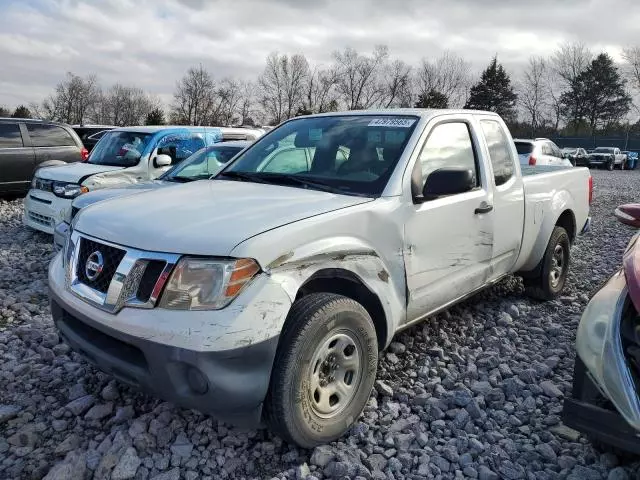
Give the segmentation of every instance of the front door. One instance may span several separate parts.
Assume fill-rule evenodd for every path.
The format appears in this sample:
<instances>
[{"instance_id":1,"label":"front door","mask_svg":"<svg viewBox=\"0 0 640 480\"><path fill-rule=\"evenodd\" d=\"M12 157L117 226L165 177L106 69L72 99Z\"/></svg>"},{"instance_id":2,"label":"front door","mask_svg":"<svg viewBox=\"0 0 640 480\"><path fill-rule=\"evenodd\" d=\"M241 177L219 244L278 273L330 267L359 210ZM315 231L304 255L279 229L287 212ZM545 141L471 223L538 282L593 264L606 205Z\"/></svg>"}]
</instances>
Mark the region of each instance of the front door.
<instances>
[{"instance_id":1,"label":"front door","mask_svg":"<svg viewBox=\"0 0 640 480\"><path fill-rule=\"evenodd\" d=\"M472 134L471 124L472 118L470 114L467 120L441 121L432 127L424 143L414 168L423 185L428 175L438 168L463 167L475 172L476 187L468 192L439 198L408 206L411 210L406 217L404 258L407 275L408 302L407 309L407 321L413 321L475 290L485 283L492 257L493 227L490 190L477 153L480 146L479 139Z\"/></svg>"}]
</instances>

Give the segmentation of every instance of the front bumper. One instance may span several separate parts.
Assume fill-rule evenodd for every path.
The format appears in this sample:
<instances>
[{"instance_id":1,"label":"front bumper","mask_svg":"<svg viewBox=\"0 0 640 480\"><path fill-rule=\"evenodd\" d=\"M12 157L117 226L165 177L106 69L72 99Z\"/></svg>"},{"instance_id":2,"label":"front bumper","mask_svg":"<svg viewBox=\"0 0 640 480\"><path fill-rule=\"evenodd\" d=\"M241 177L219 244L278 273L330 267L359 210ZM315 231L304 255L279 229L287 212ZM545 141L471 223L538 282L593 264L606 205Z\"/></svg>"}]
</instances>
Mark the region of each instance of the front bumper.
<instances>
[{"instance_id":1,"label":"front bumper","mask_svg":"<svg viewBox=\"0 0 640 480\"><path fill-rule=\"evenodd\" d=\"M604 406L606 402L601 396L599 387L593 381L580 358L576 356L576 363L574 373L572 396L565 398L563 407L562 418L564 424L587 435L591 438L620 449L640 455L640 437L638 432L626 422L618 412Z\"/></svg>"},{"instance_id":2,"label":"front bumper","mask_svg":"<svg viewBox=\"0 0 640 480\"><path fill-rule=\"evenodd\" d=\"M67 218L67 213L71 209L72 199L66 199L58 197L52 193L41 190L31 189L27 194L24 201L24 208L23 223L30 227L44 232L50 234L54 234L55 226Z\"/></svg>"},{"instance_id":3,"label":"front bumper","mask_svg":"<svg viewBox=\"0 0 640 480\"><path fill-rule=\"evenodd\" d=\"M628 292L625 276L621 270L612 275L593 297L585 309L578 327L576 339L576 348L579 359L585 366L586 374L601 393L601 396L611 402L630 427L640 433L640 398L623 349L621 334L621 326L623 315L629 305Z\"/></svg>"},{"instance_id":4,"label":"front bumper","mask_svg":"<svg viewBox=\"0 0 640 480\"><path fill-rule=\"evenodd\" d=\"M289 297L266 276L259 277L226 308L218 311L175 311L157 308L151 309L125 308L114 315L101 310L85 302L65 288L65 273L62 264L62 255L58 254L49 267L49 286L53 319L62 337L73 349L99 368L126 383L183 407L196 409L236 425L254 428L260 424L262 405L268 388L280 330L291 305Z\"/></svg>"}]
</instances>

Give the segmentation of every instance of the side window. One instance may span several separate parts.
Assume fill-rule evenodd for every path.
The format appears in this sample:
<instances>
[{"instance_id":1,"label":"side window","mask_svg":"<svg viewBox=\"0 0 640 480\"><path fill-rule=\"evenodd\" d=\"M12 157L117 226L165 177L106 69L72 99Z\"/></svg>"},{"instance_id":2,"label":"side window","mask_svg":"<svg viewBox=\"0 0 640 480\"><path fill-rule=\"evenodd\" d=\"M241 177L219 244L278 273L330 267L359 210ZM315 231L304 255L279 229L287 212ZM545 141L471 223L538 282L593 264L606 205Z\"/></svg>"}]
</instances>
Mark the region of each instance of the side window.
<instances>
[{"instance_id":1,"label":"side window","mask_svg":"<svg viewBox=\"0 0 640 480\"><path fill-rule=\"evenodd\" d=\"M75 142L68 132L61 127L54 125L31 124L27 123L26 125L34 147L44 147L67 146L76 146Z\"/></svg>"},{"instance_id":2,"label":"side window","mask_svg":"<svg viewBox=\"0 0 640 480\"><path fill-rule=\"evenodd\" d=\"M553 155L554 156L560 158L562 158L562 153L559 148L555 144L551 142L550 145L552 149Z\"/></svg>"},{"instance_id":3,"label":"side window","mask_svg":"<svg viewBox=\"0 0 640 480\"><path fill-rule=\"evenodd\" d=\"M172 159L172 164L176 164L179 163L199 150L205 147L205 142L201 135L189 133L178 133L176 134L170 134L162 138L158 143L158 154L168 154Z\"/></svg>"},{"instance_id":4,"label":"side window","mask_svg":"<svg viewBox=\"0 0 640 480\"><path fill-rule=\"evenodd\" d=\"M23 147L23 142L19 126L18 124L6 123L0 123L0 148L16 148Z\"/></svg>"},{"instance_id":5,"label":"side window","mask_svg":"<svg viewBox=\"0 0 640 480\"><path fill-rule=\"evenodd\" d=\"M421 152L418 160L421 164L423 185L429 175L434 171L441 168L458 167L466 168L473 171L476 185L479 185L478 178L477 165L472 142L468 128L465 123L458 122L452 123L439 124L432 130Z\"/></svg>"},{"instance_id":6,"label":"side window","mask_svg":"<svg viewBox=\"0 0 640 480\"><path fill-rule=\"evenodd\" d=\"M502 127L497 121L491 120L481 120L481 125L488 148L493 171L495 185L498 186L505 184L514 174L514 162L512 156L508 138Z\"/></svg>"},{"instance_id":7,"label":"side window","mask_svg":"<svg viewBox=\"0 0 640 480\"><path fill-rule=\"evenodd\" d=\"M260 171L264 172L295 173L308 172L308 167L306 153L305 149L301 148L288 148L275 153L273 156Z\"/></svg>"}]
</instances>

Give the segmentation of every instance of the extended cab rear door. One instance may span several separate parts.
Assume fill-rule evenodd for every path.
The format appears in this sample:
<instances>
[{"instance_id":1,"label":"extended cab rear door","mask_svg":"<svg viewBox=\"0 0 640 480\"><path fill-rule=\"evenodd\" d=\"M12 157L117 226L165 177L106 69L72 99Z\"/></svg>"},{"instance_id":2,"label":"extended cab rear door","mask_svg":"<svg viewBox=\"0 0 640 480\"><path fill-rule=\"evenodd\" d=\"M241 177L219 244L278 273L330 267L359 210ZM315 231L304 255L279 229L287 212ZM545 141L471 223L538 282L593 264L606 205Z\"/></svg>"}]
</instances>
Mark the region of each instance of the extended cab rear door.
<instances>
[{"instance_id":1,"label":"extended cab rear door","mask_svg":"<svg viewBox=\"0 0 640 480\"><path fill-rule=\"evenodd\" d=\"M486 281L492 257L493 222L491 212L484 213L490 202L490 187L480 155L481 144L473 124L473 115L439 115L428 124L418 145L416 157L411 161L407 174L419 179L421 190L428 175L439 168L460 167L471 170L475 173L476 187L469 191L421 202L413 199L412 193L408 192L405 216L405 235L404 256L408 294L407 309L407 321L414 321L481 287Z\"/></svg>"},{"instance_id":2,"label":"extended cab rear door","mask_svg":"<svg viewBox=\"0 0 640 480\"><path fill-rule=\"evenodd\" d=\"M489 279L494 279L510 272L514 266L519 254L524 226L524 189L519 167L518 156L507 128L499 117L487 115L478 115L477 119L482 133L484 155L489 161L491 170L490 177L493 193L491 218L493 236L491 240L492 244L492 258Z\"/></svg>"}]
</instances>

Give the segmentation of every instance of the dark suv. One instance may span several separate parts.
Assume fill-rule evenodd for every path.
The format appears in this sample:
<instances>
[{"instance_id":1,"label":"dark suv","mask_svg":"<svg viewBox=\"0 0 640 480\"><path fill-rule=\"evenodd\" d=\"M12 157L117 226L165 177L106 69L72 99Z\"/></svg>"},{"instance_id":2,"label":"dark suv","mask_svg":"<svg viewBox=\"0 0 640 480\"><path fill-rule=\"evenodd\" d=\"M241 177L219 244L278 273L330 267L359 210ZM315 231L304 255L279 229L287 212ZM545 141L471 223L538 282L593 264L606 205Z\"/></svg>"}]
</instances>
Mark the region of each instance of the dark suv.
<instances>
[{"instance_id":1,"label":"dark suv","mask_svg":"<svg viewBox=\"0 0 640 480\"><path fill-rule=\"evenodd\" d=\"M41 167L87 160L88 153L77 134L68 125L38 120L6 118L0 118L0 193L22 193L28 191L34 172Z\"/></svg>"},{"instance_id":2,"label":"dark suv","mask_svg":"<svg viewBox=\"0 0 640 480\"><path fill-rule=\"evenodd\" d=\"M90 125L87 124L83 125L72 125L73 130L78 134L85 148L90 152L102 135L108 131L117 127L114 126L106 125Z\"/></svg>"}]
</instances>

